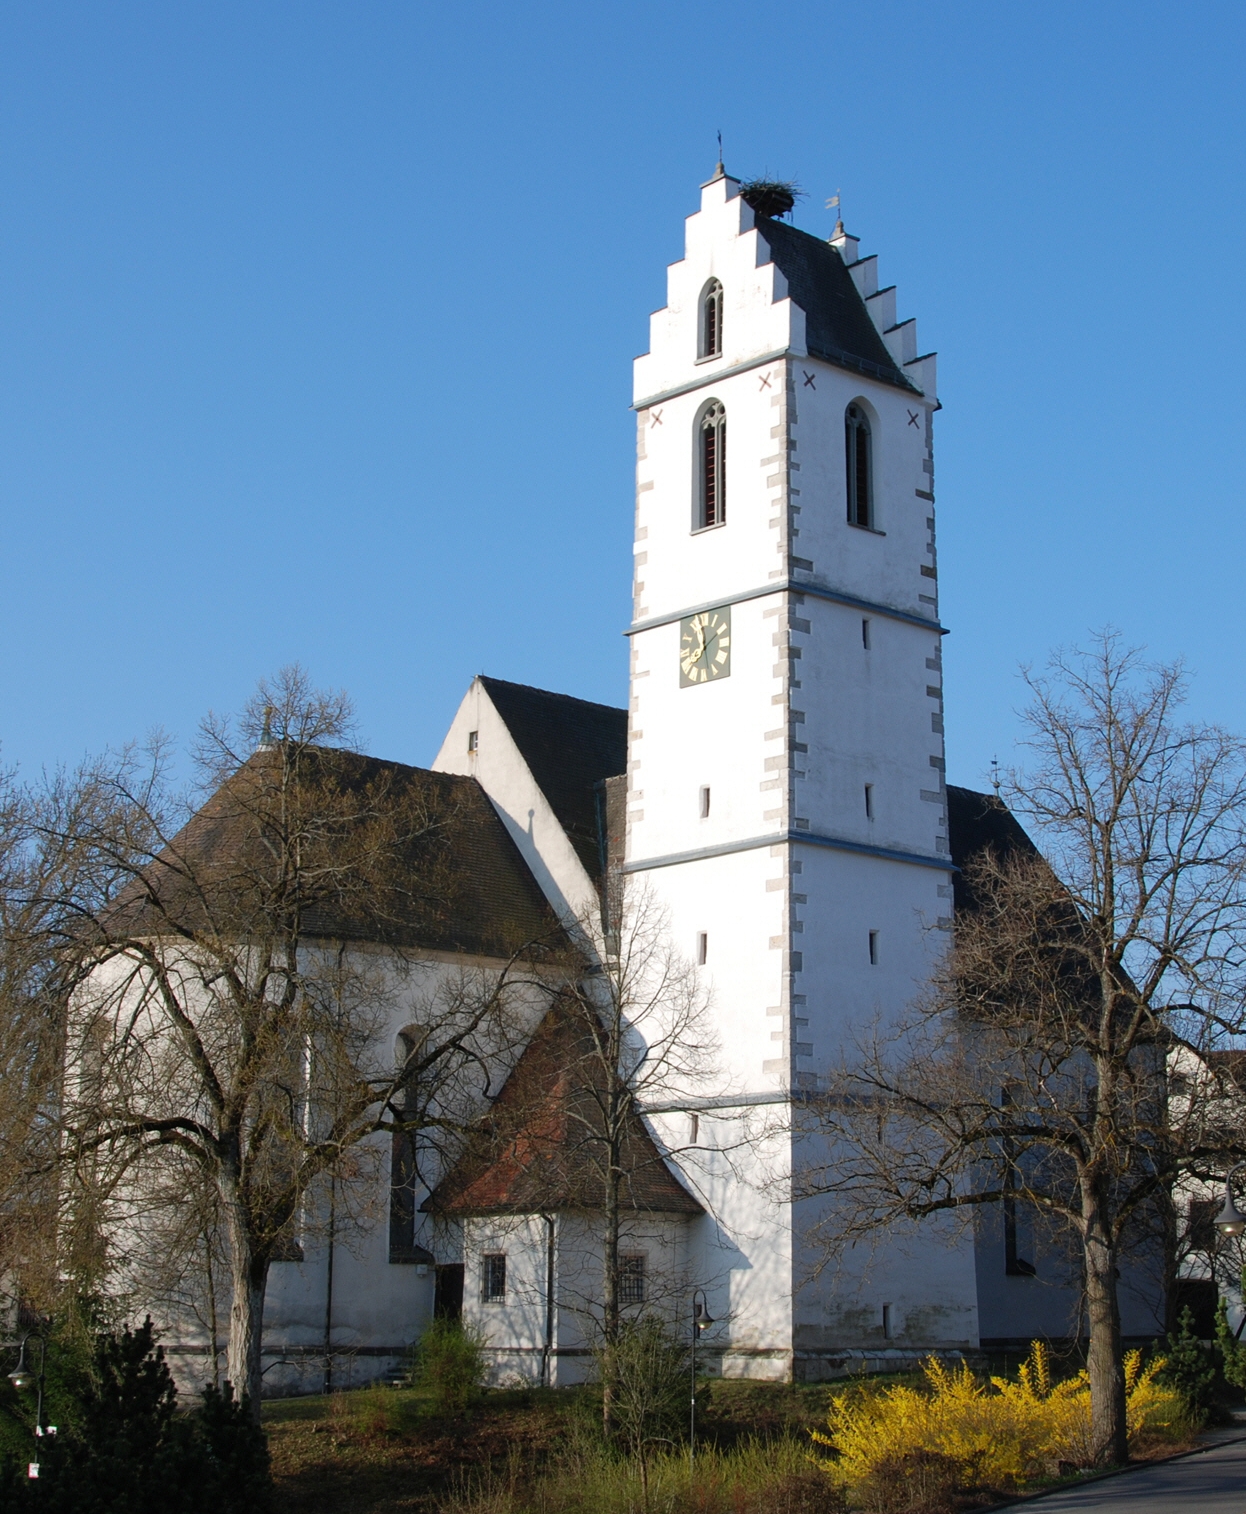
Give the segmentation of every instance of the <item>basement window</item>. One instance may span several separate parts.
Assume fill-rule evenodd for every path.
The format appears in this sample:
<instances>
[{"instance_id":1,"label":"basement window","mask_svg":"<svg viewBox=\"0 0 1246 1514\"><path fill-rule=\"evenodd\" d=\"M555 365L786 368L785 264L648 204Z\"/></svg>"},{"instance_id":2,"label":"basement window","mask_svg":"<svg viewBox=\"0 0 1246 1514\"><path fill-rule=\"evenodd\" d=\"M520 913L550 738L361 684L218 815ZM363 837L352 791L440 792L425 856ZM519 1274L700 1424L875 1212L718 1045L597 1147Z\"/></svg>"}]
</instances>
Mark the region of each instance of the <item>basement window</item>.
<instances>
[{"instance_id":1,"label":"basement window","mask_svg":"<svg viewBox=\"0 0 1246 1514\"><path fill-rule=\"evenodd\" d=\"M486 1303L504 1303L506 1298L507 1258L505 1254L485 1254L482 1258L482 1301Z\"/></svg>"}]
</instances>

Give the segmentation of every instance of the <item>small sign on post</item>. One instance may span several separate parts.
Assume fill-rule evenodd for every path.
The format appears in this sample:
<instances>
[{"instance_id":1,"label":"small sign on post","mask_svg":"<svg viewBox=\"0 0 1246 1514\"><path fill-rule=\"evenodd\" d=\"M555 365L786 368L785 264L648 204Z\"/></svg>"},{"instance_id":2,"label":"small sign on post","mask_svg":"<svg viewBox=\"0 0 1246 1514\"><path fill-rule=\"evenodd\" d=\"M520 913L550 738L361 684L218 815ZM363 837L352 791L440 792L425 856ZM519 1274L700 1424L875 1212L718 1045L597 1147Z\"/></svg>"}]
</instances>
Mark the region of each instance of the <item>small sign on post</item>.
<instances>
[{"instance_id":1,"label":"small sign on post","mask_svg":"<svg viewBox=\"0 0 1246 1514\"><path fill-rule=\"evenodd\" d=\"M28 1479L37 1479L39 1476L40 1463L36 1462L28 1463Z\"/></svg>"}]
</instances>

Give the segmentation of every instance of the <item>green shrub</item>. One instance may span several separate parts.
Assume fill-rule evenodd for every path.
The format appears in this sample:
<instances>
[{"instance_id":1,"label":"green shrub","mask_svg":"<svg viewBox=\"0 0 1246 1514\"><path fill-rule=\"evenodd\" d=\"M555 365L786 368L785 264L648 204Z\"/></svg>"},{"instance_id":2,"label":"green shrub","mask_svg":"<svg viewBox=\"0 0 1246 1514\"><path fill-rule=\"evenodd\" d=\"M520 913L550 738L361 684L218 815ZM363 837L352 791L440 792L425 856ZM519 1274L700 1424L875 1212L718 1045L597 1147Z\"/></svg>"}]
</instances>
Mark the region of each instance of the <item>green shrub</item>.
<instances>
[{"instance_id":1,"label":"green shrub","mask_svg":"<svg viewBox=\"0 0 1246 1514\"><path fill-rule=\"evenodd\" d=\"M458 1320L434 1317L418 1344L415 1355L414 1381L428 1392L436 1411L445 1414L461 1414L466 1411L484 1383L487 1370L483 1337L477 1329Z\"/></svg>"},{"instance_id":2,"label":"green shrub","mask_svg":"<svg viewBox=\"0 0 1246 1514\"><path fill-rule=\"evenodd\" d=\"M642 1462L654 1444L679 1442L686 1437L689 1421L691 1388L689 1348L656 1316L622 1323L612 1354L601 1348L596 1353L602 1383L613 1365L613 1416L621 1444Z\"/></svg>"},{"instance_id":3,"label":"green shrub","mask_svg":"<svg viewBox=\"0 0 1246 1514\"><path fill-rule=\"evenodd\" d=\"M1185 1403L1192 1422L1200 1427L1212 1416L1217 1405L1218 1351L1195 1336L1192 1313L1188 1306L1182 1310L1177 1333L1167 1336L1166 1361L1159 1374L1160 1380L1180 1394Z\"/></svg>"},{"instance_id":4,"label":"green shrub","mask_svg":"<svg viewBox=\"0 0 1246 1514\"><path fill-rule=\"evenodd\" d=\"M1219 1353L1221 1371L1227 1384L1238 1390L1246 1389L1246 1344L1235 1336L1228 1322L1226 1302L1222 1297L1218 1303L1216 1322L1216 1347Z\"/></svg>"}]
</instances>

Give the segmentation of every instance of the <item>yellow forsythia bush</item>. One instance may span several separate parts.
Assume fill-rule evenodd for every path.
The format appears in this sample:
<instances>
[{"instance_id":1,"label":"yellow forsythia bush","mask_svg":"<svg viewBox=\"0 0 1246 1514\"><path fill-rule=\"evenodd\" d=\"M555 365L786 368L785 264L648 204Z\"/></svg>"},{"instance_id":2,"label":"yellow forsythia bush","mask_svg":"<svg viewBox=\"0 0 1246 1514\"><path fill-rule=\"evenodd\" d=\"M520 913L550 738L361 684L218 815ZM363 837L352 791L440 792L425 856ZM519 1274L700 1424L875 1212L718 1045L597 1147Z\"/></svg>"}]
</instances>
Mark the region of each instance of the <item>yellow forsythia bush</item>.
<instances>
[{"instance_id":1,"label":"yellow forsythia bush","mask_svg":"<svg viewBox=\"0 0 1246 1514\"><path fill-rule=\"evenodd\" d=\"M839 1481L852 1487L863 1484L879 1464L916 1451L937 1452L965 1465L967 1478L993 1486L1013 1486L1055 1469L1060 1460L1084 1466L1090 1462L1090 1396L1087 1372L1053 1384L1047 1348L1036 1341L1015 1382L994 1376L986 1386L964 1365L954 1368L932 1357L924 1365L925 1387L900 1384L881 1389L860 1388L837 1396L831 1403L827 1434L815 1432L815 1440L839 1453L826 1469ZM1125 1357L1129 1435L1179 1421L1184 1407L1179 1395L1156 1382L1162 1358L1143 1367L1139 1350Z\"/></svg>"}]
</instances>

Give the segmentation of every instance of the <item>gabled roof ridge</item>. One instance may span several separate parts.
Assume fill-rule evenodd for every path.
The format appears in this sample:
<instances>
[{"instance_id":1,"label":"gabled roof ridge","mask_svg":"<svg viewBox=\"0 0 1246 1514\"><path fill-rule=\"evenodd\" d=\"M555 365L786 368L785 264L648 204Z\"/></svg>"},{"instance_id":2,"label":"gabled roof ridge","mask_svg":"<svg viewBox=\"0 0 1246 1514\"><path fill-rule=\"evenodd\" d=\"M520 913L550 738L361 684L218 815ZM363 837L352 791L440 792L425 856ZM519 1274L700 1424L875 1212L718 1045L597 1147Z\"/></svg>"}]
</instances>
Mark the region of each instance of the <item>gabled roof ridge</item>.
<instances>
[{"instance_id":1,"label":"gabled roof ridge","mask_svg":"<svg viewBox=\"0 0 1246 1514\"><path fill-rule=\"evenodd\" d=\"M581 697L502 679L484 673L477 675L486 688L497 687L556 700L623 715L627 714L625 706L612 705L585 699Z\"/></svg>"},{"instance_id":2,"label":"gabled roof ridge","mask_svg":"<svg viewBox=\"0 0 1246 1514\"><path fill-rule=\"evenodd\" d=\"M599 884L604 874L604 818L599 790L602 780L627 771L627 710L481 675L479 681L534 780L563 829L589 879Z\"/></svg>"}]
</instances>

